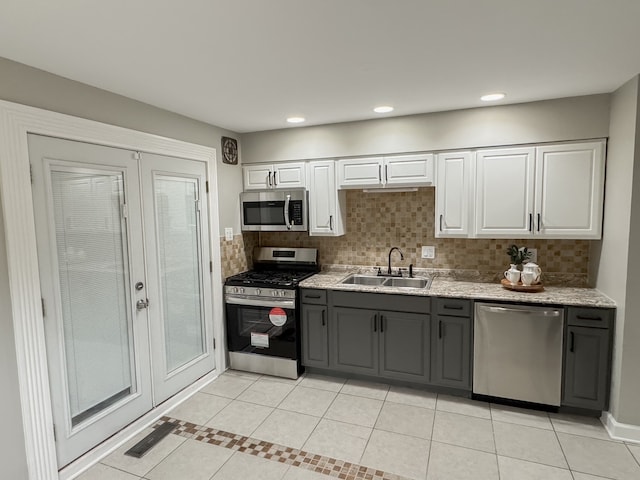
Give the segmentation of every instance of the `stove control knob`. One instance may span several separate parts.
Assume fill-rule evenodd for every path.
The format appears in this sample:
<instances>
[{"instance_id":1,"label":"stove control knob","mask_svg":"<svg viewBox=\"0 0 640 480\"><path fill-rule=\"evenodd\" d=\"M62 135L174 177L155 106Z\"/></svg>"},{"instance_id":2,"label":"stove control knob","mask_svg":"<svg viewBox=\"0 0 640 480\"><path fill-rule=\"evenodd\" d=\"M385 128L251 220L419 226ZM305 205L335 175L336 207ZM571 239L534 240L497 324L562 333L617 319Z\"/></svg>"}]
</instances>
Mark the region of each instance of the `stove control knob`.
<instances>
[{"instance_id":1,"label":"stove control knob","mask_svg":"<svg viewBox=\"0 0 640 480\"><path fill-rule=\"evenodd\" d=\"M280 296L284 297L286 296L286 292L287 291L283 290L281 291L280 292Z\"/></svg>"},{"instance_id":2,"label":"stove control knob","mask_svg":"<svg viewBox=\"0 0 640 480\"><path fill-rule=\"evenodd\" d=\"M255 295L258 296L261 294L261 290L258 288L256 288L255 291Z\"/></svg>"},{"instance_id":3,"label":"stove control knob","mask_svg":"<svg viewBox=\"0 0 640 480\"><path fill-rule=\"evenodd\" d=\"M275 297L276 296L278 296L278 291L276 290L272 290L271 294Z\"/></svg>"}]
</instances>

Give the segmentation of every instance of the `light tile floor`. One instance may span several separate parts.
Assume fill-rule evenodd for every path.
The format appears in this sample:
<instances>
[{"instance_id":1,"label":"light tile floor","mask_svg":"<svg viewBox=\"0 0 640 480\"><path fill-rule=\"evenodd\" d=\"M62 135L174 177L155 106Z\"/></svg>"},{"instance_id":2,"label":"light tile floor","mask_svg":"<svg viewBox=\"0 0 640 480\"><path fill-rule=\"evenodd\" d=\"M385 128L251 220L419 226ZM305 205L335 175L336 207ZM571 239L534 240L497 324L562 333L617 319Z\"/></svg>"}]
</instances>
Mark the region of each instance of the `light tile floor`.
<instances>
[{"instance_id":1,"label":"light tile floor","mask_svg":"<svg viewBox=\"0 0 640 480\"><path fill-rule=\"evenodd\" d=\"M611 440L598 419L525 410L381 384L312 375L292 380L228 371L169 413L170 417L348 462L378 469L390 478L426 480L640 480L640 446ZM164 439L141 459L123 456L124 451L149 433L147 429L79 477L79 480L248 480L330 480L337 477L172 434Z\"/></svg>"}]
</instances>

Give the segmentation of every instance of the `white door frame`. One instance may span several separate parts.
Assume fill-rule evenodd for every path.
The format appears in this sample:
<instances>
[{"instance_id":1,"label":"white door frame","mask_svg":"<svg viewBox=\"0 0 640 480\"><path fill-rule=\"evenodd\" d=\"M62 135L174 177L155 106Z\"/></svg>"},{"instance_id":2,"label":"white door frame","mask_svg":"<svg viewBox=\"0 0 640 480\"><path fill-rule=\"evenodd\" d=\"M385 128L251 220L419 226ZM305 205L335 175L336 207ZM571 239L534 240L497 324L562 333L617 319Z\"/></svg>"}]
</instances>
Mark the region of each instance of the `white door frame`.
<instances>
[{"instance_id":1,"label":"white door frame","mask_svg":"<svg viewBox=\"0 0 640 480\"><path fill-rule=\"evenodd\" d=\"M185 158L207 162L209 183L216 186L217 173L215 149L84 119L0 100L0 192L3 207L14 333L16 348L19 385L29 480L58 480L58 476L45 344L31 187L27 133L33 133L110 146ZM219 234L218 201L217 194L209 195L211 254L213 262L212 276L214 315L214 338L224 339ZM224 368L223 347L215 351L216 369Z\"/></svg>"}]
</instances>

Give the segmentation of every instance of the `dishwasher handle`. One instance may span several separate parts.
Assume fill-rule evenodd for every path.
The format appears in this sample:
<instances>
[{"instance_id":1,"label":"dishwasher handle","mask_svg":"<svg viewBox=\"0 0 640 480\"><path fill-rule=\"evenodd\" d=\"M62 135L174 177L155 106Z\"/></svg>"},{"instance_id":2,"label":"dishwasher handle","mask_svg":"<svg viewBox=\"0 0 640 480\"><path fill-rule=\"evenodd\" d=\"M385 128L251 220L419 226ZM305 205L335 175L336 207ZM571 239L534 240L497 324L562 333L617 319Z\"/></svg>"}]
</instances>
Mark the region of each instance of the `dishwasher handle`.
<instances>
[{"instance_id":1,"label":"dishwasher handle","mask_svg":"<svg viewBox=\"0 0 640 480\"><path fill-rule=\"evenodd\" d=\"M481 305L479 308L484 309L490 312L497 313L515 313L523 315L540 315L545 316L556 317L561 316L562 312L561 310L546 310L530 309L519 309L506 307L490 306Z\"/></svg>"}]
</instances>

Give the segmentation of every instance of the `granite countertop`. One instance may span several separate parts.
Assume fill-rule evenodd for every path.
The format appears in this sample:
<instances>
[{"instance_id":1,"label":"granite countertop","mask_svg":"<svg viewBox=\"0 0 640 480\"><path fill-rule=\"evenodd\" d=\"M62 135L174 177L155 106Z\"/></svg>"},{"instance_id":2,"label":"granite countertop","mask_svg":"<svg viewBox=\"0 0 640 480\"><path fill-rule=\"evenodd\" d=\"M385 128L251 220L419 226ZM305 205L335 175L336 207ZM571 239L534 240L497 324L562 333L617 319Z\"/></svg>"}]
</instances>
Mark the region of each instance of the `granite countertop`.
<instances>
[{"instance_id":1,"label":"granite countertop","mask_svg":"<svg viewBox=\"0 0 640 480\"><path fill-rule=\"evenodd\" d=\"M595 289L587 288L559 287L545 286L544 291L532 293L507 290L498 283L491 283L468 281L459 281L440 277L435 275L430 289L386 287L345 284L340 283L345 277L353 273L361 273L372 274L372 268L352 267L345 266L337 269L323 271L299 283L301 288L308 288L379 293L464 298L479 300L522 302L537 304L548 304L591 307L616 308L615 302L605 295ZM429 276L427 272L415 271L414 276Z\"/></svg>"}]
</instances>

